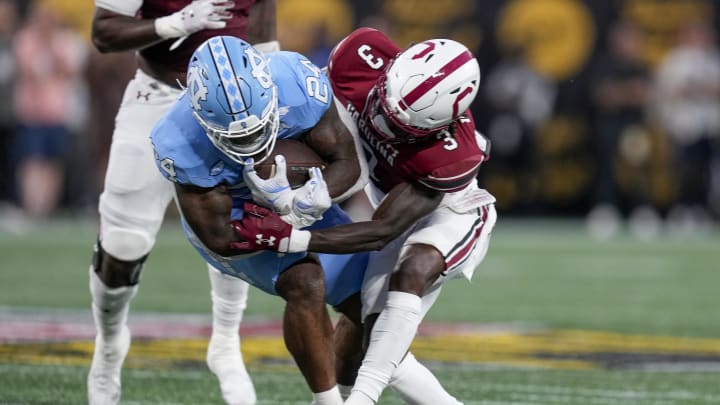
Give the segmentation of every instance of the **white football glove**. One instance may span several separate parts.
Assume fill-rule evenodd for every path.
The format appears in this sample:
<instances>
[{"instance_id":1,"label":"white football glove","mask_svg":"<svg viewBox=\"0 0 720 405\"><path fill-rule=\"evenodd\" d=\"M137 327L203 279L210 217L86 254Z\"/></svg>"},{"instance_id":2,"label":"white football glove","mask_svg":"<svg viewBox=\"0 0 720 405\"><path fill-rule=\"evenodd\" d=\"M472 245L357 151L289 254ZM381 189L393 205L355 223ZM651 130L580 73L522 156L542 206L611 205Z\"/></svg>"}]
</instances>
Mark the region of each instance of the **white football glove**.
<instances>
[{"instance_id":1,"label":"white football glove","mask_svg":"<svg viewBox=\"0 0 720 405\"><path fill-rule=\"evenodd\" d=\"M281 155L275 155L275 172L273 176L265 180L259 177L256 172L254 166L254 162L252 158L246 160L243 174L245 183L251 191L253 199L256 203L272 210L281 215L290 213L293 203L294 191L292 190L286 175L286 163L285 158Z\"/></svg>"},{"instance_id":2,"label":"white football glove","mask_svg":"<svg viewBox=\"0 0 720 405\"><path fill-rule=\"evenodd\" d=\"M323 214L332 204L332 200L329 194L328 188L321 171L318 167L313 167L309 169L309 175L310 179L301 187L294 191L294 196L290 213L280 216L283 220L297 228L303 228L312 225L314 222L323 218Z\"/></svg>"},{"instance_id":3,"label":"white football glove","mask_svg":"<svg viewBox=\"0 0 720 405\"><path fill-rule=\"evenodd\" d=\"M229 11L234 5L233 1L217 0L194 0L183 9L165 17L157 18L154 23L156 32L162 39L183 37L205 29L220 29L226 27L226 21L232 17Z\"/></svg>"}]
</instances>

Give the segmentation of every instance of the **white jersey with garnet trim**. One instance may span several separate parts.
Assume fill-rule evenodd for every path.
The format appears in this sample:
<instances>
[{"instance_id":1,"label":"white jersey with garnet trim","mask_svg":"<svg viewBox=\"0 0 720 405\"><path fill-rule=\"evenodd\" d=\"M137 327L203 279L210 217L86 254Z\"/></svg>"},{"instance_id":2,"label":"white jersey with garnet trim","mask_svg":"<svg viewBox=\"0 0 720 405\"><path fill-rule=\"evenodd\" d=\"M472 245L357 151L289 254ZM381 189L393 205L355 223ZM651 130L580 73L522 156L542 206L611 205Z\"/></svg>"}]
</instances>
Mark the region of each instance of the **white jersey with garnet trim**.
<instances>
[{"instance_id":1,"label":"white jersey with garnet trim","mask_svg":"<svg viewBox=\"0 0 720 405\"><path fill-rule=\"evenodd\" d=\"M329 73L335 96L348 111L357 125L368 163L371 181L383 192L387 192L400 182L418 182L432 189L444 192L456 192L468 186L476 177L480 164L488 158L484 150L487 143L475 130L474 120L468 110L452 125L453 133L445 132L422 142L395 144L383 142L385 138L374 131L361 113L365 110L368 95L382 73L401 50L379 31L368 28L361 28L352 33L338 44L330 56Z\"/></svg>"}]
</instances>

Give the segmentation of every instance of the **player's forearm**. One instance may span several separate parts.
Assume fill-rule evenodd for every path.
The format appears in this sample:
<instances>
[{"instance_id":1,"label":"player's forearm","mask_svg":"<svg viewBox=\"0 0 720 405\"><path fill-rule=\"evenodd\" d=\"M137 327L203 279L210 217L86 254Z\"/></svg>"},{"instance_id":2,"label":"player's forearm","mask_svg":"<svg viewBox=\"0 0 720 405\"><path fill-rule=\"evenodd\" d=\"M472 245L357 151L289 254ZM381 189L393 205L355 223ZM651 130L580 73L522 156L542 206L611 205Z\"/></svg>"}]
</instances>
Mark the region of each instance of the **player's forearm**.
<instances>
[{"instance_id":1,"label":"player's forearm","mask_svg":"<svg viewBox=\"0 0 720 405\"><path fill-rule=\"evenodd\" d=\"M327 166L323 171L323 176L328 186L328 190L331 197L334 199L343 194L357 182L360 176L360 168L357 159L341 159L330 163Z\"/></svg>"},{"instance_id":2,"label":"player's forearm","mask_svg":"<svg viewBox=\"0 0 720 405\"><path fill-rule=\"evenodd\" d=\"M331 104L329 108L317 124L305 137L307 144L318 153L326 164L322 174L327 183L329 193L333 200L347 192L351 187L355 186L361 175L361 170L355 145L352 135L339 118L335 105Z\"/></svg>"},{"instance_id":3,"label":"player's forearm","mask_svg":"<svg viewBox=\"0 0 720 405\"><path fill-rule=\"evenodd\" d=\"M408 229L421 218L429 213L438 206L443 197L443 193L435 193L414 187L408 183L401 183L392 189L375 212L371 221L359 222L323 229L311 231L307 250L322 253L348 253L362 251L379 250Z\"/></svg>"},{"instance_id":4,"label":"player's forearm","mask_svg":"<svg viewBox=\"0 0 720 405\"><path fill-rule=\"evenodd\" d=\"M326 229L311 231L311 235L307 251L322 253L332 253L339 254L366 251L380 250L401 233L388 224L378 221L367 221L337 226Z\"/></svg>"},{"instance_id":5,"label":"player's forearm","mask_svg":"<svg viewBox=\"0 0 720 405\"><path fill-rule=\"evenodd\" d=\"M144 20L126 16L118 15L105 15L98 13L93 21L92 40L97 49L102 53L123 51L139 49L149 46L162 40L156 31L154 20Z\"/></svg>"},{"instance_id":6,"label":"player's forearm","mask_svg":"<svg viewBox=\"0 0 720 405\"><path fill-rule=\"evenodd\" d=\"M241 241L235 232L230 217L232 206L232 199L223 187L210 190L200 188L176 185L178 201L184 219L204 246L213 252L222 256L230 256L234 254L230 248L231 243Z\"/></svg>"},{"instance_id":7,"label":"player's forearm","mask_svg":"<svg viewBox=\"0 0 720 405\"><path fill-rule=\"evenodd\" d=\"M208 221L207 219L200 223L195 222L194 226L188 221L191 227L202 243L206 247L211 251L219 255L226 257L236 254L230 247L232 243L241 241L237 236L228 217L227 220L218 218Z\"/></svg>"}]
</instances>

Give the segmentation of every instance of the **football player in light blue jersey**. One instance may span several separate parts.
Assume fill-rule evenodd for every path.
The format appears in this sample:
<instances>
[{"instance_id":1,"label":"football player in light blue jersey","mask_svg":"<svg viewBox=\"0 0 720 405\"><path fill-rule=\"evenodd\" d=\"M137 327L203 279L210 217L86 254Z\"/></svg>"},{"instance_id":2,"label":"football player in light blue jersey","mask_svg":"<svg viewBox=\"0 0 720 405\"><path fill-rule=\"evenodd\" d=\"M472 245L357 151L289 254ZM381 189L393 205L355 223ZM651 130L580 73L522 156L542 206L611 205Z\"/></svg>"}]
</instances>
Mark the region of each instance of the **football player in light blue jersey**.
<instances>
[{"instance_id":1,"label":"football player in light blue jersey","mask_svg":"<svg viewBox=\"0 0 720 405\"><path fill-rule=\"evenodd\" d=\"M241 256L230 244L243 241L235 234L232 221L243 217L243 204L252 200L277 212L297 227L322 228L350 222L349 216L334 204L363 187L365 178L352 135L339 118L328 79L320 70L299 53L279 52L262 55L246 42L234 37L221 36L209 39L194 52L189 63L186 90L166 116L158 122L152 134L157 166L166 178L174 182L184 230L188 239L205 260L228 275L240 278L268 293L285 298L284 333L287 348L293 356L313 393L313 404L341 405L342 401L336 385L332 337L333 331L325 303L333 305L338 311L359 323L359 293L367 261L366 254L337 255L297 253L283 255L268 251ZM258 179L253 164L266 159L272 152L276 139L300 138L326 162L326 169L311 168L308 183L297 189L291 189L286 176L284 157L275 156L276 174L267 180ZM250 189L242 179L253 175L253 185ZM282 243L287 241L269 240L265 243Z\"/></svg>"}]
</instances>

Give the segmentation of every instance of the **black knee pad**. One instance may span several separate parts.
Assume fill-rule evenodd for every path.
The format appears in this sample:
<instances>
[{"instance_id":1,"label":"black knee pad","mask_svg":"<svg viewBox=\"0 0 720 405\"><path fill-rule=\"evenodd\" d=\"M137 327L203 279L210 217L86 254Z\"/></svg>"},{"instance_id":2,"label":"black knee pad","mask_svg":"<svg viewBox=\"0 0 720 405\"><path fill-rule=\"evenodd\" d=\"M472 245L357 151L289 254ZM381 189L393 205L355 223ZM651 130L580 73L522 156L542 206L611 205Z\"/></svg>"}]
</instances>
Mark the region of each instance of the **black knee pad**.
<instances>
[{"instance_id":1,"label":"black knee pad","mask_svg":"<svg viewBox=\"0 0 720 405\"><path fill-rule=\"evenodd\" d=\"M117 259L105 252L99 240L94 244L94 250L91 264L95 272L102 281L109 287L114 288L134 285L138 284L141 272L147 259L148 255L143 256L139 259L131 261L125 261Z\"/></svg>"}]
</instances>

